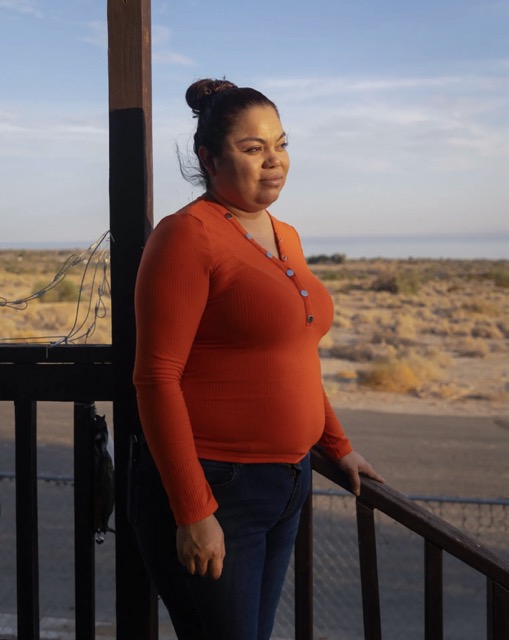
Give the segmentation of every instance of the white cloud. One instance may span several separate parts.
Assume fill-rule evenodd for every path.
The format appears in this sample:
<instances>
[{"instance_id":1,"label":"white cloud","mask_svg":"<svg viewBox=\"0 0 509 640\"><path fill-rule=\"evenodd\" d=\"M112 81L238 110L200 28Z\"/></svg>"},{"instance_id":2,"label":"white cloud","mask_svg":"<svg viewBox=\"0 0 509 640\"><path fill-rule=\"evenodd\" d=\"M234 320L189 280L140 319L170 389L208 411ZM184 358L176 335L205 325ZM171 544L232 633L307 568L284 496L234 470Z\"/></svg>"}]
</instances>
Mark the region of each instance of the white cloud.
<instances>
[{"instance_id":1,"label":"white cloud","mask_svg":"<svg viewBox=\"0 0 509 640\"><path fill-rule=\"evenodd\" d=\"M13 11L19 13L25 14L29 14L38 17L42 17L42 13L38 6L39 4L37 0L0 0L0 9L4 9Z\"/></svg>"},{"instance_id":2,"label":"white cloud","mask_svg":"<svg viewBox=\"0 0 509 640\"><path fill-rule=\"evenodd\" d=\"M499 75L500 65L486 64L491 73L448 74L424 77L372 77L368 76L282 79L272 78L264 83L269 95L277 103L290 134L291 152L305 160L305 154L359 174L388 173L407 175L413 171L435 172L438 168L454 172L495 169L504 165L509 169L509 98L507 78ZM294 137L298 144L293 145Z\"/></svg>"},{"instance_id":3,"label":"white cloud","mask_svg":"<svg viewBox=\"0 0 509 640\"><path fill-rule=\"evenodd\" d=\"M166 64L188 66L192 66L196 64L192 59L184 55L172 52L166 51L155 51L152 56L152 60L154 64Z\"/></svg>"},{"instance_id":4,"label":"white cloud","mask_svg":"<svg viewBox=\"0 0 509 640\"><path fill-rule=\"evenodd\" d=\"M153 25L152 30L152 60L154 64L188 66L195 65L195 62L189 57L183 54L172 51L169 45L171 38L171 31L168 27L161 25Z\"/></svg>"},{"instance_id":5,"label":"white cloud","mask_svg":"<svg viewBox=\"0 0 509 640\"><path fill-rule=\"evenodd\" d=\"M0 157L14 157L39 158L46 156L57 157L74 157L87 154L87 150L92 156L107 143L108 136L107 125L104 115L89 114L70 117L64 114L52 114L45 117L28 112L16 113L0 110Z\"/></svg>"},{"instance_id":6,"label":"white cloud","mask_svg":"<svg viewBox=\"0 0 509 640\"><path fill-rule=\"evenodd\" d=\"M365 94L398 92L403 93L422 90L429 91L433 89L456 93L461 92L491 91L506 90L509 85L509 79L504 76L494 75L490 76L470 74L472 75L450 75L431 77L382 77L378 78L372 77L337 77L280 79L274 78L267 79L264 83L270 91L277 91L291 98L308 101L348 94ZM496 66L507 64L506 60L498 60Z\"/></svg>"}]
</instances>

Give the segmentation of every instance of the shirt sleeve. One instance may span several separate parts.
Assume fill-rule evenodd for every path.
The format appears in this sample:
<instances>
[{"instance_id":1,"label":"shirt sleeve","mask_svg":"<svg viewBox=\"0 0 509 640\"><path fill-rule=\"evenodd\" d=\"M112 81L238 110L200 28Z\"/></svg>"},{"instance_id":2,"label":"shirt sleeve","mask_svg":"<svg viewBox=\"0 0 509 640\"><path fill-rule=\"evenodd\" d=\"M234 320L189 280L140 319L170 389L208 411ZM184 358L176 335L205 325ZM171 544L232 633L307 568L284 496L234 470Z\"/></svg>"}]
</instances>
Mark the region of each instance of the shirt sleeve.
<instances>
[{"instance_id":1,"label":"shirt sleeve","mask_svg":"<svg viewBox=\"0 0 509 640\"><path fill-rule=\"evenodd\" d=\"M140 418L147 443L158 469L177 523L183 525L198 521L212 514L218 508L198 459L189 416L181 386L181 378L207 301L211 268L211 252L201 221L188 214L183 213L169 216L161 221L149 238L142 257L136 285L135 301L137 342L134 375Z\"/></svg>"},{"instance_id":2,"label":"shirt sleeve","mask_svg":"<svg viewBox=\"0 0 509 640\"><path fill-rule=\"evenodd\" d=\"M353 448L342 427L329 401L325 391L323 391L324 404L325 410L325 424L323 433L317 444L324 449L327 456L334 460L338 460L351 452Z\"/></svg>"}]
</instances>

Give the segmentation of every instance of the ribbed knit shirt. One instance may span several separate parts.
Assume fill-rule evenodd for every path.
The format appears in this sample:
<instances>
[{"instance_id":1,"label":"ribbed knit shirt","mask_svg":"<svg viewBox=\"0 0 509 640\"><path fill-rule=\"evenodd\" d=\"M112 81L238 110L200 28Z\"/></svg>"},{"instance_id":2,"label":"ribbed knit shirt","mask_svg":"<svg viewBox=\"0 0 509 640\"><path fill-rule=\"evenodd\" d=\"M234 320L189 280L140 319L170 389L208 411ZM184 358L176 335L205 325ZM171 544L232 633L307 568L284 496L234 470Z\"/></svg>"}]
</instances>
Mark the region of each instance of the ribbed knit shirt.
<instances>
[{"instance_id":1,"label":"ribbed knit shirt","mask_svg":"<svg viewBox=\"0 0 509 640\"><path fill-rule=\"evenodd\" d=\"M220 205L201 197L180 211L161 220L146 243L138 275L135 295L137 340L134 380L144 435L168 495L178 525L191 524L215 512L217 505L198 458L244 463L295 463L302 459L317 442L336 460L353 450L323 390L318 349L320 338L329 330L333 317L333 302L326 289L308 269L296 229L271 217L280 256L271 255L250 236L236 218Z\"/></svg>"}]
</instances>

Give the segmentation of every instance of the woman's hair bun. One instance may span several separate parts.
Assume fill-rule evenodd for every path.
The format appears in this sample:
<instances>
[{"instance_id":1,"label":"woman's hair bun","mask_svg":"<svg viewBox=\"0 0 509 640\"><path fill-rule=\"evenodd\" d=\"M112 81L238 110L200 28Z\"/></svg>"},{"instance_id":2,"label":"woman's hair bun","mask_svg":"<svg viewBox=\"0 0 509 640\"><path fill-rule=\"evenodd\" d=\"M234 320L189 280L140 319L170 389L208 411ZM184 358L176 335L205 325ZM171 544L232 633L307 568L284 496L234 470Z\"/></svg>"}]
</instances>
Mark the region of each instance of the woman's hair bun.
<instances>
[{"instance_id":1,"label":"woman's hair bun","mask_svg":"<svg viewBox=\"0 0 509 640\"><path fill-rule=\"evenodd\" d=\"M231 82L225 79L220 80L218 79L202 79L193 83L187 90L185 96L187 103L197 117L204 106L205 101L213 95L228 89L237 88L237 86Z\"/></svg>"}]
</instances>

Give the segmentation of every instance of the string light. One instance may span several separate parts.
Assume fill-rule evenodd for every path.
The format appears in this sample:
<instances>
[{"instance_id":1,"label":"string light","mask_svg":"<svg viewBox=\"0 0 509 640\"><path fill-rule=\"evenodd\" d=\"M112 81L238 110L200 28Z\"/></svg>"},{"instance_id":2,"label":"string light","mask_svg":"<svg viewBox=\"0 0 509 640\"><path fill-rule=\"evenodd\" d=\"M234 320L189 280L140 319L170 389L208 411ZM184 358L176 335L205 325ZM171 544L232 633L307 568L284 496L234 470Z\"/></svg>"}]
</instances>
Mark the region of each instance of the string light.
<instances>
[{"instance_id":1,"label":"string light","mask_svg":"<svg viewBox=\"0 0 509 640\"><path fill-rule=\"evenodd\" d=\"M74 319L72 326L65 335L57 336L39 336L19 338L12 338L6 337L0 338L1 342L28 343L49 343L54 345L75 343L79 341L87 341L96 329L97 321L107 316L107 307L104 298L110 295L111 291L108 268L110 261L110 241L114 241L110 232L106 231L80 255L73 254L68 257L61 268L47 285L26 297L13 300L0 296L0 308L5 307L19 311L23 311L27 309L31 301L41 298L49 291L58 286L71 270L81 265L83 269ZM80 321L82 315L83 307L85 307L84 318ZM91 277L91 285L86 283ZM84 294L88 289L88 295Z\"/></svg>"}]
</instances>

